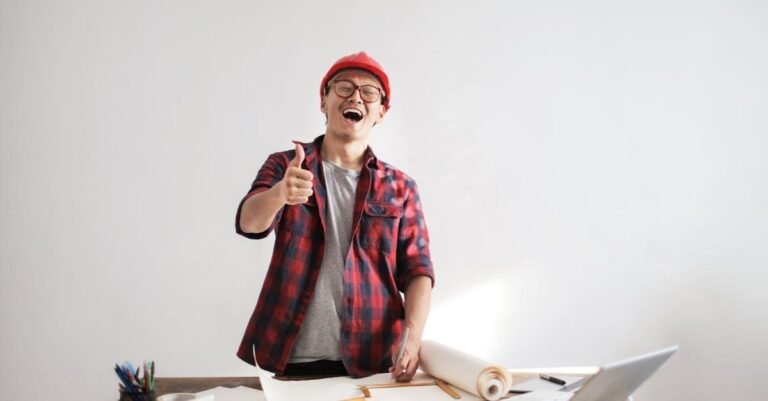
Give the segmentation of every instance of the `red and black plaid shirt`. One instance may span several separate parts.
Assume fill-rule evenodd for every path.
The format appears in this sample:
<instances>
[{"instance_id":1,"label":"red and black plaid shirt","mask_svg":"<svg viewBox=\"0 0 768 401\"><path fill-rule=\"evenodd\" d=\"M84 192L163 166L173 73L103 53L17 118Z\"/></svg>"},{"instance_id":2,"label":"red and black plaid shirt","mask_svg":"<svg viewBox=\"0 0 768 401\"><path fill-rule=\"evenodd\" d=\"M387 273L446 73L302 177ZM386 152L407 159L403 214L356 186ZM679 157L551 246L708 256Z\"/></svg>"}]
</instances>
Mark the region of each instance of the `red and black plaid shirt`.
<instances>
[{"instance_id":1,"label":"red and black plaid shirt","mask_svg":"<svg viewBox=\"0 0 768 401\"><path fill-rule=\"evenodd\" d=\"M341 353L343 362L351 376L358 377L387 371L391 363L391 352L403 329L404 305L400 295L414 276L427 275L434 281L428 234L416 185L412 179L392 166L378 160L368 147L356 192L351 243L346 259L343 276L343 295L341 317ZM323 257L325 238L327 194L324 183L320 151L323 135L311 143L303 144L306 156L303 167L313 174L313 195L306 204L285 206L279 211L270 228L260 233L244 233L239 225L241 206L250 195L269 189L280 181L295 151L291 150L270 155L238 208L236 219L236 232L251 239L265 238L274 228L276 237L272 259L255 308L237 354L244 361L255 365L254 353L260 367L278 373L283 373L312 297Z\"/></svg>"}]
</instances>

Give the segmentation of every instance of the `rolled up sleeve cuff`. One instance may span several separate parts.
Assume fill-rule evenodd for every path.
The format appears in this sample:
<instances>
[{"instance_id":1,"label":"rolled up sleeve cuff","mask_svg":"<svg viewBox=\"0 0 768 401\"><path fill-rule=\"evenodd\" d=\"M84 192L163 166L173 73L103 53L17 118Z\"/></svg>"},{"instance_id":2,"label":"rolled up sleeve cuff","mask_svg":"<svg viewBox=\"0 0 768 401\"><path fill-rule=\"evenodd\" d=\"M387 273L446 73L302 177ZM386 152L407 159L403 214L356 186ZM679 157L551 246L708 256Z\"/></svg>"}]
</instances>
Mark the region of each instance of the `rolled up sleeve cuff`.
<instances>
[{"instance_id":1,"label":"rolled up sleeve cuff","mask_svg":"<svg viewBox=\"0 0 768 401\"><path fill-rule=\"evenodd\" d=\"M277 213L270 226L262 232L256 233L245 232L242 228L240 224L240 220L241 216L242 208L246 200L247 200L252 196L256 194L264 191L269 188L259 188L253 190L246 195L241 201L237 209L235 225L236 227L236 233L250 239L262 239L268 236L274 229L277 223L282 212L282 210Z\"/></svg>"}]
</instances>

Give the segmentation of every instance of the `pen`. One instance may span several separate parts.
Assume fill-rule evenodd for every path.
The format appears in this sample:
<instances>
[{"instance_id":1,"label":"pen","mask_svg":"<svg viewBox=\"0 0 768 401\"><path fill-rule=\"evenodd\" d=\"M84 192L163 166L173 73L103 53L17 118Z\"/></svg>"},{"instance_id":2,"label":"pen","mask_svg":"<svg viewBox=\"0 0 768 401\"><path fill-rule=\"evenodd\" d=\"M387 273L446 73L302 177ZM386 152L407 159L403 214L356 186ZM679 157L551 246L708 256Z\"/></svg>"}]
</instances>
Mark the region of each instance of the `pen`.
<instances>
[{"instance_id":1,"label":"pen","mask_svg":"<svg viewBox=\"0 0 768 401\"><path fill-rule=\"evenodd\" d=\"M409 329L410 328L406 327L401 338L401 341L396 360L394 365L394 369L399 369L400 362L405 350L406 342L409 333Z\"/></svg>"},{"instance_id":2,"label":"pen","mask_svg":"<svg viewBox=\"0 0 768 401\"><path fill-rule=\"evenodd\" d=\"M539 374L539 377L544 380L563 386L566 385L566 381L559 378L544 374Z\"/></svg>"},{"instance_id":3,"label":"pen","mask_svg":"<svg viewBox=\"0 0 768 401\"><path fill-rule=\"evenodd\" d=\"M154 391L154 386L155 386L154 382L155 370L155 361L153 360L150 365L150 391Z\"/></svg>"}]
</instances>

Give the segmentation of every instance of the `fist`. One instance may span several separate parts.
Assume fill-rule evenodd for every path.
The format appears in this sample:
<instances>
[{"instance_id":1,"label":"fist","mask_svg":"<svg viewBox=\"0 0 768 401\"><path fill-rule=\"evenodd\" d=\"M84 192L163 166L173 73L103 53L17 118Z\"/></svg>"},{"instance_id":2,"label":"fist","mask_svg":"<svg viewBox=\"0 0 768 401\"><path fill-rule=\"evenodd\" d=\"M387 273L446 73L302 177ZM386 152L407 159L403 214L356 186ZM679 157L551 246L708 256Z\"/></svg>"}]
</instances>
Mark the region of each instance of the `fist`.
<instances>
[{"instance_id":1,"label":"fist","mask_svg":"<svg viewBox=\"0 0 768 401\"><path fill-rule=\"evenodd\" d=\"M415 374L419 366L419 357L420 341L414 338L408 338L406 341L403 356L398 362L396 359L396 353L392 354L393 362L393 366L389 369L392 378L399 382L410 382Z\"/></svg>"},{"instance_id":2,"label":"fist","mask_svg":"<svg viewBox=\"0 0 768 401\"><path fill-rule=\"evenodd\" d=\"M307 202L309 198L313 194L312 185L313 175L309 170L302 169L301 165L305 157L304 149L300 144L296 143L296 152L295 156L290 162L283 178L279 184L281 188L281 193L285 204L290 205L294 205Z\"/></svg>"}]
</instances>

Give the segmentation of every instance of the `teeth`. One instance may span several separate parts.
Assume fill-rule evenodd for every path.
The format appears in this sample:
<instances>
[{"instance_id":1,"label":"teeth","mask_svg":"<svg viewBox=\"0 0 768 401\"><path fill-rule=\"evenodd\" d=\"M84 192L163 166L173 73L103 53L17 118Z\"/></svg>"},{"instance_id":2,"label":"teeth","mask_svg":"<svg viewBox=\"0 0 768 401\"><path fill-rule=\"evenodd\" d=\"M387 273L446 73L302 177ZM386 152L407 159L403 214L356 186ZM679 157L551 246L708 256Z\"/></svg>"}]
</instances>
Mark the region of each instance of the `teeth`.
<instances>
[{"instance_id":1,"label":"teeth","mask_svg":"<svg viewBox=\"0 0 768 401\"><path fill-rule=\"evenodd\" d=\"M344 109L342 113L346 115L348 113L352 113L360 117L362 117L362 112L356 109L350 108L346 108L348 109Z\"/></svg>"}]
</instances>

